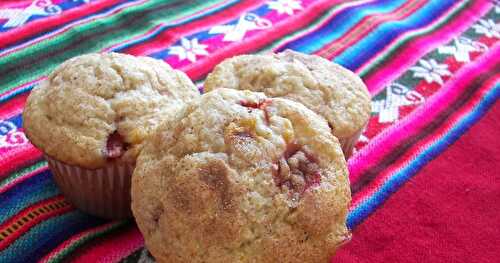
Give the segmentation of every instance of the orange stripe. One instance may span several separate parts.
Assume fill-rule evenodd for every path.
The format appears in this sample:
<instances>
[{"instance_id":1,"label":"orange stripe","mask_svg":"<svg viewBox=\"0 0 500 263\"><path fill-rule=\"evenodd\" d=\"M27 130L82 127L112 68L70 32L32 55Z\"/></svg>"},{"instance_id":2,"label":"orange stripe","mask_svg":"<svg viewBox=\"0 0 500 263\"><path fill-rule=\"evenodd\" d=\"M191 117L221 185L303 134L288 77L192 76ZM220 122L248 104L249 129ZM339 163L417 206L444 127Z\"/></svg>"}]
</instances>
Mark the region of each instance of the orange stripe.
<instances>
[{"instance_id":1,"label":"orange stripe","mask_svg":"<svg viewBox=\"0 0 500 263\"><path fill-rule=\"evenodd\" d=\"M18 237L25 233L38 223L49 218L59 215L74 209L64 198L61 194L57 196L43 200L31 206L24 209L20 212L0 225L0 250L4 249L14 242Z\"/></svg>"},{"instance_id":2,"label":"orange stripe","mask_svg":"<svg viewBox=\"0 0 500 263\"><path fill-rule=\"evenodd\" d=\"M342 36L342 37L327 45L315 53L323 57L330 59L339 54L361 38L365 36L385 21L395 21L406 17L427 3L425 2L427 1L415 0L405 2L402 6L388 14L376 14L366 17L361 21L351 30Z\"/></svg>"}]
</instances>

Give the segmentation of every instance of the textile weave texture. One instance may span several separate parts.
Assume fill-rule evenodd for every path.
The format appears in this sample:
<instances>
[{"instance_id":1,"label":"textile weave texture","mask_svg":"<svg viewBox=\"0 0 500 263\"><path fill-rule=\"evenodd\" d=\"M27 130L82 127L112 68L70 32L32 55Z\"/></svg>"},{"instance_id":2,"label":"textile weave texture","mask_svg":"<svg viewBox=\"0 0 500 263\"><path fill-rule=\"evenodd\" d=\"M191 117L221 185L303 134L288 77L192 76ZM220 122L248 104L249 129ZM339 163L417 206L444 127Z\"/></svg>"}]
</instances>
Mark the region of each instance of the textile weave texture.
<instances>
[{"instance_id":1,"label":"textile weave texture","mask_svg":"<svg viewBox=\"0 0 500 263\"><path fill-rule=\"evenodd\" d=\"M352 0L260 0L246 1L224 0L151 1L141 0L10 0L0 2L0 262L149 262L153 260L145 248L143 239L133 221L106 221L79 212L65 200L54 183L41 152L32 146L23 134L22 117L23 106L30 92L55 67L68 58L90 52L112 51L158 58L187 73L202 90L203 80L213 67L225 58L240 54L278 52L287 49L318 55L343 65L361 76L373 97L371 119L348 163L353 199L348 216L348 224L353 232L353 240L337 252L332 262L499 262L500 216L500 116L500 2L490 0Z\"/></svg>"}]
</instances>

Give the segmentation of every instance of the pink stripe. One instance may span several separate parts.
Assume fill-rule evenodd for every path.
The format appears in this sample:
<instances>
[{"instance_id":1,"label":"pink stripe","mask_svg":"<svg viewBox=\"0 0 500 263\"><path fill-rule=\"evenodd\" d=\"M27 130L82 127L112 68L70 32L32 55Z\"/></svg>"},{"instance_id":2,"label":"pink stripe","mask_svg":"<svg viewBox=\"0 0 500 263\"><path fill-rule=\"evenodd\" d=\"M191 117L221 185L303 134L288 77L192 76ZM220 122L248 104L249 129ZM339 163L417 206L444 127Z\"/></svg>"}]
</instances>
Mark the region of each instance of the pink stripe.
<instances>
[{"instance_id":1,"label":"pink stripe","mask_svg":"<svg viewBox=\"0 0 500 263\"><path fill-rule=\"evenodd\" d=\"M18 184L21 183L26 180L48 169L48 166L45 165L30 172L25 175L19 177L15 179L9 183L0 188L0 194L2 194L8 191L13 187Z\"/></svg>"},{"instance_id":2,"label":"pink stripe","mask_svg":"<svg viewBox=\"0 0 500 263\"><path fill-rule=\"evenodd\" d=\"M0 120L4 120L15 117L16 116L22 113L26 100L29 94L30 93L24 93L9 100L3 104L0 108Z\"/></svg>"},{"instance_id":3,"label":"pink stripe","mask_svg":"<svg viewBox=\"0 0 500 263\"><path fill-rule=\"evenodd\" d=\"M55 31L48 34L44 34L43 36L10 48L8 48L0 52L0 57L6 56L10 54L19 50L35 44L45 40L53 38L56 36L66 32L76 26L81 25L93 20L102 19L113 15L128 7L134 6L142 4L148 0L144 0L142 1L129 3L120 5L109 11L100 15L94 16L78 21L73 22L68 24L61 28Z\"/></svg>"},{"instance_id":4,"label":"pink stripe","mask_svg":"<svg viewBox=\"0 0 500 263\"><path fill-rule=\"evenodd\" d=\"M367 0L363 1L359 1L351 2L339 5L337 10L330 14L329 18L315 26L291 38L274 48L273 49L274 52L281 49L285 46L292 42L297 40L298 39L306 37L309 34L317 30L322 27L326 24L334 17L339 13L345 9L351 7L365 4L370 2L374 2L374 0Z\"/></svg>"},{"instance_id":5,"label":"pink stripe","mask_svg":"<svg viewBox=\"0 0 500 263\"><path fill-rule=\"evenodd\" d=\"M3 94L0 94L0 99L2 99L4 97L8 96L16 91L27 87L31 85L35 85L42 80L47 78L44 76L37 79L31 81L24 84L22 84L14 88L4 92Z\"/></svg>"},{"instance_id":6,"label":"pink stripe","mask_svg":"<svg viewBox=\"0 0 500 263\"><path fill-rule=\"evenodd\" d=\"M49 262L49 261L54 259L54 257L61 253L64 250L68 247L73 245L78 242L82 238L86 236L92 235L96 233L100 232L118 223L114 222L111 222L106 224L93 228L87 230L79 233L66 240L58 246L48 254L46 255L39 261L40 263L45 262Z\"/></svg>"},{"instance_id":7,"label":"pink stripe","mask_svg":"<svg viewBox=\"0 0 500 263\"><path fill-rule=\"evenodd\" d=\"M123 42L112 45L109 47L103 49L103 51L107 51L110 52L120 47L120 46L125 45L132 42L136 40L144 37L148 37L149 35L153 34L160 28L165 25L165 23L161 23L149 30L145 33L132 38Z\"/></svg>"},{"instance_id":8,"label":"pink stripe","mask_svg":"<svg viewBox=\"0 0 500 263\"><path fill-rule=\"evenodd\" d=\"M34 85L41 81L41 80L46 79L46 76L42 76L42 77L16 87L7 91L0 95L0 98L9 95L14 92L18 90L26 87L30 85ZM45 36L36 42L39 42L49 38L53 35L59 34L76 25L70 24L69 28L66 26L59 30L65 30L61 32L57 31L52 34ZM202 10L188 17L184 17L173 21L170 23L179 23L188 19L200 13L206 12L206 10ZM133 40L126 40L126 41L116 44L106 48L103 48L102 51L110 51L118 45L122 45ZM11 51L7 50L8 53L4 54L3 55L4 51L0 52L0 57L8 54L17 50L17 46L16 49ZM124 8L132 6L130 4L121 7L119 11ZM112 14L99 16L99 18L103 18L112 15ZM142 1L132 4L141 4L146 1ZM224 3L221 3L210 9L212 9ZM87 20L76 22L79 23L83 23ZM136 38L140 38L144 36L143 35L136 37ZM22 48L25 46L21 46L18 48ZM115 11L112 12L115 13ZM156 29L151 29L154 30Z\"/></svg>"},{"instance_id":9,"label":"pink stripe","mask_svg":"<svg viewBox=\"0 0 500 263\"><path fill-rule=\"evenodd\" d=\"M495 86L498 81L500 81L500 74L494 78L488 81L474 96L466 105L455 112L446 123L435 132L417 144L398 161L383 171L377 178L361 191L356 194L353 198L350 209L351 210L355 209L358 204L369 197L374 193L388 180L397 172L406 166L422 152L448 132L467 114L474 109L488 91Z\"/></svg>"},{"instance_id":10,"label":"pink stripe","mask_svg":"<svg viewBox=\"0 0 500 263\"><path fill-rule=\"evenodd\" d=\"M46 78L46 76L41 77L27 83L21 85L7 91L2 94L0 94L0 98L7 96L20 89L27 87L27 86L36 84L42 80ZM199 13L207 12L203 10L188 17L184 17L170 22L171 23L179 23L185 21ZM103 48L102 51L110 51L118 46L133 40L126 40L126 41L116 44L106 48ZM15 51L20 48L22 48L25 46L18 46L20 47L13 50L7 50L8 53L3 54L3 52L0 52L0 57L8 54ZM48 35L36 42L42 41L52 36L59 34L59 30L50 35ZM165 47L165 43L160 43L162 49L166 48ZM70 29L65 27L60 30L65 30ZM255 2L250 6L254 7L256 4ZM105 14L101 17L105 17L110 15ZM76 23L83 23L86 21L80 21ZM211 9L215 8L219 5L212 7ZM142 1L137 4L143 3L145 1ZM140 38L144 36L139 36L136 38ZM230 20L234 19L234 17L231 17ZM149 52L152 50L148 48ZM75 25L71 25L70 28L72 27ZM123 8L130 6L128 5ZM156 26L158 27L162 25ZM261 4L260 2L257 3ZM223 3L219 4L222 5Z\"/></svg>"},{"instance_id":11,"label":"pink stripe","mask_svg":"<svg viewBox=\"0 0 500 263\"><path fill-rule=\"evenodd\" d=\"M228 0L221 2L204 10L201 10L190 15L176 20L174 20L168 23L161 23L156 26L152 29L145 33L132 38L121 43L116 44L104 49L104 51L111 51L118 48L123 45L130 43L139 39L147 37L152 34L156 33L160 28L169 24L173 24L180 23L187 21L194 17L203 13L209 12L219 7L224 5L229 2L231 2L231 0Z\"/></svg>"},{"instance_id":12,"label":"pink stripe","mask_svg":"<svg viewBox=\"0 0 500 263\"><path fill-rule=\"evenodd\" d=\"M365 17L361 20L345 34L324 46L320 49L314 52L316 54L330 60L342 53L351 46L365 37L381 25L387 22L396 22L401 21L411 16L428 3L424 1L418 0L416 1L407 1L389 13L376 13ZM353 34L357 38L352 38Z\"/></svg>"},{"instance_id":13,"label":"pink stripe","mask_svg":"<svg viewBox=\"0 0 500 263\"><path fill-rule=\"evenodd\" d=\"M234 6L232 6L215 16L213 14L202 20L195 21L180 27L176 27L163 31L153 39L146 42L141 42L122 51L126 53L136 55L148 55L163 50L180 39L184 36L206 30L215 25L224 24L237 18L242 14L263 4L262 0L257 1L245 2L238 3Z\"/></svg>"},{"instance_id":14,"label":"pink stripe","mask_svg":"<svg viewBox=\"0 0 500 263\"><path fill-rule=\"evenodd\" d=\"M0 181L4 177L28 164L26 163L31 163L36 160L40 159L42 156L41 152L33 146L27 141L19 145L0 148L0 156L2 157L0 160Z\"/></svg>"},{"instance_id":15,"label":"pink stripe","mask_svg":"<svg viewBox=\"0 0 500 263\"><path fill-rule=\"evenodd\" d=\"M3 8L24 8L28 7L31 3L31 1L29 0L17 0L19 1L14 1L5 3L1 3L0 1L0 7Z\"/></svg>"},{"instance_id":16,"label":"pink stripe","mask_svg":"<svg viewBox=\"0 0 500 263\"><path fill-rule=\"evenodd\" d=\"M474 1L472 5L466 11L462 11L460 15L448 22L440 29L430 34L423 37L417 38L404 46L404 50L396 53L395 58L391 59L385 63L372 74L364 77L364 81L372 94L377 94L384 88L386 84L390 83L402 74L425 54L443 44L449 42L452 38L468 29L472 23L476 21L490 9L492 5L489 1L481 0L483 1ZM357 73L361 72L367 67L373 64L376 59L382 56L392 48L394 43L398 43L408 35L412 33L429 29L442 21L441 19L423 28L407 32L400 36L357 70ZM447 16L455 10L451 9L443 18Z\"/></svg>"},{"instance_id":17,"label":"pink stripe","mask_svg":"<svg viewBox=\"0 0 500 263\"><path fill-rule=\"evenodd\" d=\"M456 72L454 77L449 81L434 95L423 105L414 110L410 115L384 131L371 140L370 144L366 146L349 159L349 166L351 174L351 182L355 182L365 169L369 169L370 165L379 161L386 155L405 138L416 133L429 122L432 122L433 118L450 105L467 87L467 83L484 71L484 69L495 64L500 53L500 43L497 43L488 53L478 58L477 62L472 64L466 65Z\"/></svg>"},{"instance_id":18,"label":"pink stripe","mask_svg":"<svg viewBox=\"0 0 500 263\"><path fill-rule=\"evenodd\" d=\"M200 78L226 57L229 57L234 55L252 52L261 47L287 34L291 33L294 29L302 27L313 20L319 14L339 2L335 1L318 1L313 3L305 9L293 16L285 18L281 17L279 20L271 14L264 18L276 20L271 28L263 30L248 31L244 40L237 42L226 44L221 41L222 36L218 36L207 41L212 48L216 48L216 52L196 63L188 64L181 69L189 75L192 79L196 80ZM285 19L287 23L282 23Z\"/></svg>"},{"instance_id":19,"label":"pink stripe","mask_svg":"<svg viewBox=\"0 0 500 263\"><path fill-rule=\"evenodd\" d=\"M74 255L76 257L72 257L72 262L78 263L79 262L85 263L90 262L117 262L133 253L144 245L144 240L138 229L134 226L126 230L115 233L98 242L93 242L91 247L86 248L85 253Z\"/></svg>"}]
</instances>

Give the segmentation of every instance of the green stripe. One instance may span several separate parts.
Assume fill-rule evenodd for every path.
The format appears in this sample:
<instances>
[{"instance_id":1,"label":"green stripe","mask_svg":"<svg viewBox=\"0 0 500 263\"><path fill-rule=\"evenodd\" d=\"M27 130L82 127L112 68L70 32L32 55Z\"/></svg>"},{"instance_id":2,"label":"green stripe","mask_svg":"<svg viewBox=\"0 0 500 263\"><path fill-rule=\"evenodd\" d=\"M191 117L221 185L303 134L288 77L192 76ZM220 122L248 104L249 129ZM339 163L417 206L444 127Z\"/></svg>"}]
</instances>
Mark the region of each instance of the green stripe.
<instances>
[{"instance_id":1,"label":"green stripe","mask_svg":"<svg viewBox=\"0 0 500 263\"><path fill-rule=\"evenodd\" d=\"M67 40L72 38L76 35L84 34L89 31L94 30L96 26L103 25L110 25L114 24L127 14L146 10L151 8L158 4L157 1L153 1L140 5L131 7L123 10L111 16L104 18L90 21L84 24L78 25L74 27L62 34L56 35L55 37L47 39L41 42L0 58L0 66L9 63L16 63L23 58L45 52L51 49L49 47L58 47Z\"/></svg>"},{"instance_id":2,"label":"green stripe","mask_svg":"<svg viewBox=\"0 0 500 263\"><path fill-rule=\"evenodd\" d=\"M43 161L40 161L30 166L24 168L16 172L11 174L7 177L3 179L0 183L0 188L2 188L18 178L23 176L39 168L47 165L47 163L44 159Z\"/></svg>"},{"instance_id":3,"label":"green stripe","mask_svg":"<svg viewBox=\"0 0 500 263\"><path fill-rule=\"evenodd\" d=\"M150 1L143 5L131 7L120 12L113 16L74 27L65 33L4 57L0 58L0 67L10 66L22 63L22 59L27 59L45 54L49 51L63 50L69 47L75 37L79 37L91 34L97 36L89 41L83 41L68 50L48 59L17 69L11 74L7 74L0 79L2 86L0 92L4 92L12 88L33 80L37 79L50 71L65 60L77 55L84 53L99 51L106 47L119 43L138 35L143 34L160 23L164 23L184 17L207 8L222 0L215 1L197 0L168 9L156 11L158 7L164 5L165 1L158 0L154 1ZM124 27L124 28L110 33L105 32L121 24L129 23L134 20L134 23ZM133 19L129 19L139 13L148 11L152 12L144 16Z\"/></svg>"},{"instance_id":4,"label":"green stripe","mask_svg":"<svg viewBox=\"0 0 500 263\"><path fill-rule=\"evenodd\" d=\"M346 4L342 4L337 6L332 7L332 8L319 18L307 26L300 30L294 32L290 34L283 38L278 39L267 46L263 48L258 51L260 53L264 53L269 52L273 49L281 45L287 41L315 27L319 24L324 22L330 18L331 18L332 14L337 11L344 8L347 4L351 4L353 3L346 3ZM313 31L312 31L308 33L315 32Z\"/></svg>"},{"instance_id":5,"label":"green stripe","mask_svg":"<svg viewBox=\"0 0 500 263\"><path fill-rule=\"evenodd\" d=\"M394 82L402 85L408 88L414 89L422 80L421 78L417 78L413 77L413 71L409 70L404 73L396 80ZM448 58L454 56L450 54L443 54L438 51L438 49L435 49L420 58L420 60L427 60L433 59L437 62L440 63L444 62ZM483 36L475 32L475 30L471 27L461 34L456 36L463 36L468 38L474 41ZM386 97L386 93L382 91L374 99L381 99ZM492 10L486 15L482 17L483 19L488 18L492 15L495 15L493 7ZM443 45L447 46L451 45L455 42L453 39ZM413 66L419 65L421 63L417 62Z\"/></svg>"},{"instance_id":6,"label":"green stripe","mask_svg":"<svg viewBox=\"0 0 500 263\"><path fill-rule=\"evenodd\" d=\"M348 4L352 4L351 2L343 4L334 6L324 13L325 14L316 19L314 22L310 23L305 27L292 33L285 36L274 41L268 45L261 48L256 51L258 53L264 53L271 52L272 50L298 35L310 30L320 24L331 18L332 14L344 8ZM198 85L205 80L202 79L195 82L196 85ZM313 30L309 33L314 32Z\"/></svg>"},{"instance_id":7,"label":"green stripe","mask_svg":"<svg viewBox=\"0 0 500 263\"><path fill-rule=\"evenodd\" d=\"M112 224L105 228L98 231L92 231L82 236L71 244L60 251L55 255L48 259L47 262L61 262L69 255L88 242L94 239L101 237L121 228L129 224L129 221L121 221Z\"/></svg>"},{"instance_id":8,"label":"green stripe","mask_svg":"<svg viewBox=\"0 0 500 263\"><path fill-rule=\"evenodd\" d=\"M492 8L480 19L486 20L490 19L496 24L498 24L500 21L500 16L495 9L495 6L490 7ZM464 36L468 38L472 38L474 39L485 36L483 34L477 33L475 29L471 27L465 32ZM476 21L476 23L474 24L476 24L480 21Z\"/></svg>"},{"instance_id":9,"label":"green stripe","mask_svg":"<svg viewBox=\"0 0 500 263\"><path fill-rule=\"evenodd\" d=\"M371 73L375 69L377 65L383 64L386 60L393 56L397 49L408 42L412 39L419 36L431 33L435 31L444 25L450 20L457 15L469 5L470 5L470 1L466 1L461 4L452 12L438 22L430 28L418 30L413 32L411 32L405 35L404 38L398 41L393 45L391 45L388 51L374 59L369 65L362 70L359 74L362 78Z\"/></svg>"}]
</instances>

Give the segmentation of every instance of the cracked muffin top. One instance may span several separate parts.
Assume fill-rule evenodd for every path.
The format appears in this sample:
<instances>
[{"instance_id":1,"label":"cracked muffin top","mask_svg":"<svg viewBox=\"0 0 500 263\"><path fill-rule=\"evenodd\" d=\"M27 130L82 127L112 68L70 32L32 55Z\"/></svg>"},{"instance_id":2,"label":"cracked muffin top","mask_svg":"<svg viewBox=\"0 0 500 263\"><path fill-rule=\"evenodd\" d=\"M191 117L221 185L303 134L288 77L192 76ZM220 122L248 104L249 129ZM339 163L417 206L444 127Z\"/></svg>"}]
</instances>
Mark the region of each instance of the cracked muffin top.
<instances>
[{"instance_id":1,"label":"cracked muffin top","mask_svg":"<svg viewBox=\"0 0 500 263\"><path fill-rule=\"evenodd\" d=\"M209 91L219 88L226 88L264 92L268 97L282 97L299 102L326 119L330 125L334 134L342 142L356 135L364 126L367 122L370 114L370 96L365 85L358 76L346 68L315 55L308 55L289 50L277 54L249 55L242 55L227 59L215 67L212 73L208 75L204 85L205 91Z\"/></svg>"},{"instance_id":2,"label":"cracked muffin top","mask_svg":"<svg viewBox=\"0 0 500 263\"><path fill-rule=\"evenodd\" d=\"M268 98L263 93L228 89L217 89L190 102L170 119L163 122L147 140L138 158L132 181L132 209L147 246L158 262L327 262L339 245L350 236L346 225L346 213L351 199L346 164L337 138L333 136L325 120L299 103L280 98Z\"/></svg>"},{"instance_id":3,"label":"cracked muffin top","mask_svg":"<svg viewBox=\"0 0 500 263\"><path fill-rule=\"evenodd\" d=\"M191 81L183 72L173 69L167 64L161 61L145 57L138 57L115 53L105 53L101 54L88 54L69 59L56 68L30 95L27 101L23 115L25 132L32 143L50 156L66 163L92 169L104 166L110 159L130 162L134 162L141 144L144 139L161 119L168 118L172 113L186 102L199 96L199 92Z\"/></svg>"}]
</instances>

